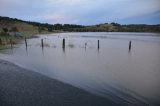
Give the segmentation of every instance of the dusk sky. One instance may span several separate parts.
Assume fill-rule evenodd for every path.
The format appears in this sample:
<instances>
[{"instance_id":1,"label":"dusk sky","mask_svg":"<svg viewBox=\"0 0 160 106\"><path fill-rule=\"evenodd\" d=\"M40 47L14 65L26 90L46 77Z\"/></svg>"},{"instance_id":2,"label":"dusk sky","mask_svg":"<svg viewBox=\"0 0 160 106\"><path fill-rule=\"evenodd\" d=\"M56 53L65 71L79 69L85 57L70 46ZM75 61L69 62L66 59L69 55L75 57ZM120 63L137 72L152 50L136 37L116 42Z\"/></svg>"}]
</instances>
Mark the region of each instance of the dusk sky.
<instances>
[{"instance_id":1,"label":"dusk sky","mask_svg":"<svg viewBox=\"0 0 160 106\"><path fill-rule=\"evenodd\" d=\"M73 24L92 25L96 24L105 23L116 22L122 24L160 24L160 0L0 0L0 16L5 16L9 17L16 18L28 21L33 21L45 23L56 24L54 23L69 24Z\"/></svg>"}]
</instances>

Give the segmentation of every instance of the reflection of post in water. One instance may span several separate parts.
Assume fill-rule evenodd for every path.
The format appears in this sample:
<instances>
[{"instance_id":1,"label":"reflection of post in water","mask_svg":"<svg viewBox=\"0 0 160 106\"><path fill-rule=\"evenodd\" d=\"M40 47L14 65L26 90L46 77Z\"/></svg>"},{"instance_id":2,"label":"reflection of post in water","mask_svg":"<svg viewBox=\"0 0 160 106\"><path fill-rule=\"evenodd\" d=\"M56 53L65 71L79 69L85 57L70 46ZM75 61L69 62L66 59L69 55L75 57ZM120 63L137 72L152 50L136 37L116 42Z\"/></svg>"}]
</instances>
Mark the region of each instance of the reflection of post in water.
<instances>
[{"instance_id":1,"label":"reflection of post in water","mask_svg":"<svg viewBox=\"0 0 160 106\"><path fill-rule=\"evenodd\" d=\"M132 42L130 40L129 45L129 53L131 50L131 44Z\"/></svg>"},{"instance_id":2,"label":"reflection of post in water","mask_svg":"<svg viewBox=\"0 0 160 106\"><path fill-rule=\"evenodd\" d=\"M42 48L42 53L44 57L44 48Z\"/></svg>"},{"instance_id":3,"label":"reflection of post in water","mask_svg":"<svg viewBox=\"0 0 160 106\"><path fill-rule=\"evenodd\" d=\"M86 44L85 42L85 52L86 50L87 42Z\"/></svg>"},{"instance_id":4,"label":"reflection of post in water","mask_svg":"<svg viewBox=\"0 0 160 106\"><path fill-rule=\"evenodd\" d=\"M62 48L64 53L65 53L65 48Z\"/></svg>"}]
</instances>

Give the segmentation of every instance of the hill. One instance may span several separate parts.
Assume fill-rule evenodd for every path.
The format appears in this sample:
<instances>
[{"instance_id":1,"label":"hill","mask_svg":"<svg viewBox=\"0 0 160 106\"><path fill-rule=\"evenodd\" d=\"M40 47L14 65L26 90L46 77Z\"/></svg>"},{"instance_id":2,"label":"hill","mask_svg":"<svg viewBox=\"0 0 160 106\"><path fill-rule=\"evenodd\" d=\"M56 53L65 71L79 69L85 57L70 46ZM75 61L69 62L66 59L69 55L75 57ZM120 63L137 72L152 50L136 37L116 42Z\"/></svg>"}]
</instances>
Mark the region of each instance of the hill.
<instances>
[{"instance_id":1,"label":"hill","mask_svg":"<svg viewBox=\"0 0 160 106\"><path fill-rule=\"evenodd\" d=\"M25 36L30 36L41 33L58 32L160 32L160 24L156 25L152 25L138 24L125 25L121 25L117 23L113 23L115 22L109 24L109 23L95 25L87 26L80 25L66 24L54 24L54 25L46 23L33 22L29 21L25 21L18 19L14 18L4 17L0 16L0 35L5 34L2 32L8 32L6 33L12 34L16 32L20 33Z\"/></svg>"},{"instance_id":2,"label":"hill","mask_svg":"<svg viewBox=\"0 0 160 106\"><path fill-rule=\"evenodd\" d=\"M14 32L24 33L22 34L26 36L29 35L29 36L32 35L39 33L38 32L38 27L36 26L34 26L24 22L22 22L18 20L5 17L0 17L0 30L1 34L3 32L13 33Z\"/></svg>"},{"instance_id":3,"label":"hill","mask_svg":"<svg viewBox=\"0 0 160 106\"><path fill-rule=\"evenodd\" d=\"M106 23L105 24L101 24L92 26L89 26L85 27L85 31L101 32L160 32L160 25L152 25L138 24L122 25L121 25L117 23L109 23L111 24Z\"/></svg>"},{"instance_id":4,"label":"hill","mask_svg":"<svg viewBox=\"0 0 160 106\"><path fill-rule=\"evenodd\" d=\"M81 28L84 26L78 25L73 25L67 24L61 25L63 24L57 24L53 25L46 23L41 23L28 21L24 21L19 19L14 18L4 17L0 16L0 34L1 32L0 36L1 35L5 33L3 32L11 34L16 32L20 33L25 36L30 36L41 33L57 32L71 31L70 28L72 29L77 28Z\"/></svg>"}]
</instances>

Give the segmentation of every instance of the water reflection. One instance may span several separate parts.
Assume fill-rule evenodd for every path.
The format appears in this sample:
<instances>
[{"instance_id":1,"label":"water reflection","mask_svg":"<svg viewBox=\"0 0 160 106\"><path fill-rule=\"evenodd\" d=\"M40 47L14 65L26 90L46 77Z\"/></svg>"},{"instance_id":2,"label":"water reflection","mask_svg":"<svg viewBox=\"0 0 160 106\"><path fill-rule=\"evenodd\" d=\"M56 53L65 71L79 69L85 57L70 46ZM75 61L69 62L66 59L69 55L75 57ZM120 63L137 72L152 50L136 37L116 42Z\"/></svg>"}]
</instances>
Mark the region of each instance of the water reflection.
<instances>
[{"instance_id":1,"label":"water reflection","mask_svg":"<svg viewBox=\"0 0 160 106\"><path fill-rule=\"evenodd\" d=\"M65 48L62 48L64 55L65 53Z\"/></svg>"},{"instance_id":2,"label":"water reflection","mask_svg":"<svg viewBox=\"0 0 160 106\"><path fill-rule=\"evenodd\" d=\"M28 57L26 54L24 49L26 45L22 45L18 48L13 48L14 52L10 56L10 54L3 56L6 59L22 66L33 70L48 76L52 78L55 78L66 83L72 84L74 86L81 88L98 95L104 96L124 105L135 105L142 106L148 104L154 105L158 105L160 100L160 95L159 91L160 87L159 81L160 71L159 73L160 65L160 48L160 37L156 37L146 36L136 33L136 37L132 33L127 35L121 33L114 35L114 33L61 33L59 34L53 34L53 36L40 36L40 38L33 39L29 39L29 42L33 45L28 47ZM46 38L44 43L44 47L40 47L41 39ZM135 42L129 50L129 44L130 40ZM99 39L99 48L97 43ZM65 37L65 44L63 44L64 40ZM102 36L104 37L97 37ZM56 45L56 47L53 46Z\"/></svg>"}]
</instances>

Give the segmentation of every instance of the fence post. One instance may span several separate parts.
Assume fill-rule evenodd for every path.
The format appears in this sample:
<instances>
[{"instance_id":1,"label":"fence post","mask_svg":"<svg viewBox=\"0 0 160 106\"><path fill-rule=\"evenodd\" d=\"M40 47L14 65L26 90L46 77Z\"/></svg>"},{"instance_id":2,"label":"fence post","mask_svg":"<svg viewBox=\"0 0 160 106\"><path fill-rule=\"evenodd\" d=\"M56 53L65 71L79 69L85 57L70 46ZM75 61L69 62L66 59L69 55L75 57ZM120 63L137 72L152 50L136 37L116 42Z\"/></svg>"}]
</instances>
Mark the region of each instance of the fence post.
<instances>
[{"instance_id":1,"label":"fence post","mask_svg":"<svg viewBox=\"0 0 160 106\"><path fill-rule=\"evenodd\" d=\"M44 39L41 39L41 43L42 49L44 47L43 40Z\"/></svg>"},{"instance_id":2,"label":"fence post","mask_svg":"<svg viewBox=\"0 0 160 106\"><path fill-rule=\"evenodd\" d=\"M25 36L25 43L26 49L28 45L27 44L27 40Z\"/></svg>"},{"instance_id":3,"label":"fence post","mask_svg":"<svg viewBox=\"0 0 160 106\"><path fill-rule=\"evenodd\" d=\"M12 39L10 39L11 50L13 48Z\"/></svg>"},{"instance_id":4,"label":"fence post","mask_svg":"<svg viewBox=\"0 0 160 106\"><path fill-rule=\"evenodd\" d=\"M98 41L98 51L100 47L99 43L99 39Z\"/></svg>"},{"instance_id":5,"label":"fence post","mask_svg":"<svg viewBox=\"0 0 160 106\"><path fill-rule=\"evenodd\" d=\"M131 43L132 43L130 40L129 45L129 52L131 49L131 45L132 47Z\"/></svg>"},{"instance_id":6,"label":"fence post","mask_svg":"<svg viewBox=\"0 0 160 106\"><path fill-rule=\"evenodd\" d=\"M65 39L63 39L62 48L65 48Z\"/></svg>"}]
</instances>

